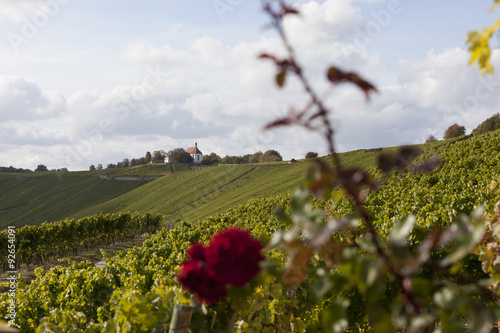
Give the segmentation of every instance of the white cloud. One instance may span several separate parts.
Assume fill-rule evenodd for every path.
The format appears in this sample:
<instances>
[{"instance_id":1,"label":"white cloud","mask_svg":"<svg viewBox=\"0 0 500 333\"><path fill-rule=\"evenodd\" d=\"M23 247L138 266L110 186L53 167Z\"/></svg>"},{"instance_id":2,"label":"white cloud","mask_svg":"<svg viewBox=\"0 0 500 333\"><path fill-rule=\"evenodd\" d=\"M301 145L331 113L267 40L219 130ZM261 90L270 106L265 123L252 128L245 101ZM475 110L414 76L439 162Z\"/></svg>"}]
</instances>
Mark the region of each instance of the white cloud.
<instances>
[{"instance_id":1,"label":"white cloud","mask_svg":"<svg viewBox=\"0 0 500 333\"><path fill-rule=\"evenodd\" d=\"M4 16L16 22L20 21L25 20L40 12L45 7L43 1L39 0L0 0L0 16Z\"/></svg>"},{"instance_id":2,"label":"white cloud","mask_svg":"<svg viewBox=\"0 0 500 333\"><path fill-rule=\"evenodd\" d=\"M149 68L138 73L134 84L121 84L106 91L80 90L64 99L58 92L47 91L32 81L19 77L0 77L0 112L3 122L0 126L0 164L34 168L41 163L53 168L87 169L90 164L105 164L144 155L146 151L192 146L196 140L203 153L215 152L221 155L240 155L273 149L279 150L286 159L303 157L309 150L325 154L324 143L319 135L296 128L262 132L262 126L285 114L290 106L301 109L308 101L303 89L292 75L288 76L284 89L277 89L275 82L276 69L270 61L256 59L263 52L284 56L283 48L275 35L266 33L254 41L241 41L232 44L204 32L182 46L169 42L156 42L152 39L133 38L119 59L125 64L153 68L159 74L152 78ZM331 109L337 131L336 141L340 150L347 150L423 142L430 133L440 138L446 127L457 121L470 129L498 110L499 94L496 79L481 79L476 68L467 66L468 55L464 49L452 48L439 52L430 50L424 59L381 62L381 56L368 49L355 47L353 32L367 20L353 0L327 0L322 2L303 0L299 6L303 15L286 19L286 27L307 76ZM324 76L329 65L337 65L346 70L354 70L377 84L389 72L397 79L381 86L370 102L366 102L362 93L354 87L347 85L332 87ZM498 64L500 53L494 52L493 59ZM40 160L43 156L50 161Z\"/></svg>"},{"instance_id":3,"label":"white cloud","mask_svg":"<svg viewBox=\"0 0 500 333\"><path fill-rule=\"evenodd\" d=\"M465 126L469 132L482 121L496 112L500 106L499 80L492 76L481 78L476 68L467 66L468 55L464 49L454 48L438 53L430 50L425 60L417 62L404 61L398 64L398 70L401 74L397 82L385 87L379 87L380 93L374 96L372 103L363 103L354 91L344 92L332 103L337 111L335 118L341 123L338 140L344 144L345 149L353 149L419 143L424 142L425 138L432 134L441 139L445 129L456 122Z\"/></svg>"},{"instance_id":4,"label":"white cloud","mask_svg":"<svg viewBox=\"0 0 500 333\"><path fill-rule=\"evenodd\" d=\"M191 59L190 55L186 51L175 49L169 45L165 45L159 48L155 48L144 44L141 42L135 42L127 46L126 52L123 58L125 60L142 63L152 63L154 64L159 63L171 65L185 64L189 64Z\"/></svg>"},{"instance_id":5,"label":"white cloud","mask_svg":"<svg viewBox=\"0 0 500 333\"><path fill-rule=\"evenodd\" d=\"M43 92L35 83L20 77L8 76L2 76L0 79L0 117L4 120L11 120L15 119L21 121L37 120L47 118L54 116L64 108L64 98L55 92Z\"/></svg>"},{"instance_id":6,"label":"white cloud","mask_svg":"<svg viewBox=\"0 0 500 333\"><path fill-rule=\"evenodd\" d=\"M321 3L315 1L311 1L305 4L296 6L301 15L289 15L285 20L285 29L290 32L290 38L294 43L298 43L306 47L316 47L318 43L324 42L339 41L350 41L354 36L355 29L366 22L366 18L360 13L360 9L357 6L353 5L351 0L339 0L335 1L325 1Z\"/></svg>"}]
</instances>

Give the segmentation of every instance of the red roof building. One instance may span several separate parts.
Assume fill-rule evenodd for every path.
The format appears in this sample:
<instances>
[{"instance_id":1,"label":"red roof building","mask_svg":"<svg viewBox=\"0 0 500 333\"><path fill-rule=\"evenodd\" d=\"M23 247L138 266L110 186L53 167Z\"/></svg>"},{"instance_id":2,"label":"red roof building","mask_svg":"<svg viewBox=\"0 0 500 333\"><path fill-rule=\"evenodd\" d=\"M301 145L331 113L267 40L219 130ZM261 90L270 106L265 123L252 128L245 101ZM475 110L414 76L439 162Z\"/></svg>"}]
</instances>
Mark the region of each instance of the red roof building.
<instances>
[{"instance_id":1,"label":"red roof building","mask_svg":"<svg viewBox=\"0 0 500 333\"><path fill-rule=\"evenodd\" d=\"M203 159L203 153L198 149L197 144L195 141L195 145L196 146L187 148L186 151L188 153L192 156L194 161L193 162L197 164L201 163Z\"/></svg>"}]
</instances>

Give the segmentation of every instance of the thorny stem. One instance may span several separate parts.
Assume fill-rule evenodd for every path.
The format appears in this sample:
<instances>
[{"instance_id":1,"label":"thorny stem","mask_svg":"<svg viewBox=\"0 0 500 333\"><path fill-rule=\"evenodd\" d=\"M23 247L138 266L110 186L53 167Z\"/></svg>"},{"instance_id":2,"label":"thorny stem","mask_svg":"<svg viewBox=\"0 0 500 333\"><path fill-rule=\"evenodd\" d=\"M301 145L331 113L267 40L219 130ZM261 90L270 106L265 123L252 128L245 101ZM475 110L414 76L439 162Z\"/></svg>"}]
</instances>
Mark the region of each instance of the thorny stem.
<instances>
[{"instance_id":1,"label":"thorny stem","mask_svg":"<svg viewBox=\"0 0 500 333\"><path fill-rule=\"evenodd\" d=\"M297 75L305 90L311 99L311 104L316 106L318 109L318 114L321 117L325 131L324 135L328 145L328 152L332 155L336 169L340 169L340 160L336 152L333 139L334 131L329 118L328 117L329 110L324 105L322 101L318 96L304 75L301 66L297 63L295 52L282 26L282 15L278 14L272 10L271 5L268 3L263 6L272 18L272 25L278 32L283 44L285 47L289 55L290 64L289 65L294 73ZM278 4L284 5L282 1L280 0Z\"/></svg>"},{"instance_id":2,"label":"thorny stem","mask_svg":"<svg viewBox=\"0 0 500 333\"><path fill-rule=\"evenodd\" d=\"M282 25L283 14L274 11L269 2L265 2L264 7L271 17L273 26L278 32L283 44L289 55L288 64L289 68L296 74L303 87L311 100L311 104L317 107L318 112L311 117L319 116L322 121L324 129L324 137L328 145L328 150L332 158L337 174L341 174L343 170L340 159L335 149L334 141L333 137L334 133L333 127L328 116L330 112L319 97L303 73L302 67L297 63L295 52L288 39ZM376 247L377 254L381 256L387 264L391 273L396 279L401 289L411 305L413 309L412 313L419 314L421 307L414 299L410 281L408 277L402 275L398 272L380 243L377 231L373 224L372 218L365 208L363 203L360 197L350 185L341 177L342 186L354 201L356 210L364 221L372 237L372 241ZM284 8L285 4L280 0L277 2Z\"/></svg>"},{"instance_id":3,"label":"thorny stem","mask_svg":"<svg viewBox=\"0 0 500 333\"><path fill-rule=\"evenodd\" d=\"M330 112L313 88L303 73L302 67L298 64L294 49L291 45L283 28L282 23L283 16L286 15L285 8L289 8L284 4L283 0L277 0L278 4L282 7L284 13L279 13L272 8L268 0L262 0L264 9L272 17L272 25L278 32L282 42L288 52L289 56L286 66L290 70L295 73L311 101L304 109L302 113L305 114L313 107L317 107L317 112L309 117L305 123L298 122L298 124L308 129L313 129L309 123L311 120L319 117L322 120L323 134L328 146L329 153L332 157L336 173L341 176L343 169L340 159L335 149L334 140L334 132L332 124L328 116ZM354 200L355 209L361 217L365 224L376 248L377 253L386 263L390 272L395 278L410 306L406 308L409 315L420 313L421 307L414 297L412 288L411 277L400 273L383 247L380 242L378 232L374 226L372 218L366 209L360 196L344 177L340 177L342 186L350 197ZM427 262L424 266L440 272L446 277L453 279L461 278L477 286L485 296L498 300L499 296L487 288L482 287L477 279L469 276L451 274ZM426 332L430 331L428 327L424 331Z\"/></svg>"}]
</instances>

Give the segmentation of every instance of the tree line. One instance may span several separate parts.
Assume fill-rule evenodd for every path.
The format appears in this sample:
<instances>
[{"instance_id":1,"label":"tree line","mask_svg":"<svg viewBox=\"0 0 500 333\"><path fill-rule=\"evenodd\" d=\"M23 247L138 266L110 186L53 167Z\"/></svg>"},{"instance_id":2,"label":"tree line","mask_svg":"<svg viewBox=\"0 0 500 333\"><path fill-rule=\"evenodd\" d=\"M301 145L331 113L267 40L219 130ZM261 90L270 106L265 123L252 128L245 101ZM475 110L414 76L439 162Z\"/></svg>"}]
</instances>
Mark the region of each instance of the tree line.
<instances>
[{"instance_id":1,"label":"tree line","mask_svg":"<svg viewBox=\"0 0 500 333\"><path fill-rule=\"evenodd\" d=\"M119 168L123 168L140 165L165 163L166 158L168 155L171 163L193 163L193 157L182 148L177 148L169 151L168 153L163 150L157 150L152 153L149 150L144 157L130 159L126 158L120 162L107 164L106 169ZM248 154L241 156L228 156L222 157L214 152L204 156L201 165L233 164L260 163L284 161L281 155L278 151L272 149L264 152L259 151L253 154ZM90 165L89 170L92 171L98 171L104 169L102 164ZM316 154L314 157L318 156L316 152L312 154Z\"/></svg>"},{"instance_id":2,"label":"tree line","mask_svg":"<svg viewBox=\"0 0 500 333\"><path fill-rule=\"evenodd\" d=\"M497 113L492 116L484 121L480 124L472 131L472 135L478 135L482 134L499 129L500 129L500 113ZM462 126L456 123L446 129L444 133L443 139L448 139L462 136L466 134L466 130L465 126ZM437 139L434 135L430 135L425 142L428 143L437 141Z\"/></svg>"},{"instance_id":3,"label":"tree line","mask_svg":"<svg viewBox=\"0 0 500 333\"><path fill-rule=\"evenodd\" d=\"M33 172L31 169L15 168L12 166L8 167L4 167L0 166L0 172L2 172L9 173L7 172L16 173L28 173ZM68 172L68 169L66 168L53 169L49 170L45 165L40 164L37 167L34 171L35 172L44 172L48 171L55 172Z\"/></svg>"}]
</instances>

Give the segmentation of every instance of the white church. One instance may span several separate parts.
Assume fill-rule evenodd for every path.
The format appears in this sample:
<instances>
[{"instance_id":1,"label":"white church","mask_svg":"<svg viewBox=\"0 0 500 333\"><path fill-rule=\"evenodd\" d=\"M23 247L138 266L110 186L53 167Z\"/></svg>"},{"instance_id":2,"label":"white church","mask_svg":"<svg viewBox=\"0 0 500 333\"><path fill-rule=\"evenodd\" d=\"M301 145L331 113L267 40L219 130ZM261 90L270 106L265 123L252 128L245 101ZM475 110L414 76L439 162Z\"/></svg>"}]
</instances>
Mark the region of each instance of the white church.
<instances>
[{"instance_id":1,"label":"white church","mask_svg":"<svg viewBox=\"0 0 500 333\"><path fill-rule=\"evenodd\" d=\"M195 142L195 146L194 147L190 147L186 149L186 152L190 154L193 158L193 162L197 164L201 163L203 159L203 155L201 151L199 150L197 146L197 142Z\"/></svg>"},{"instance_id":2,"label":"white church","mask_svg":"<svg viewBox=\"0 0 500 333\"><path fill-rule=\"evenodd\" d=\"M185 151L191 155L193 159L193 163L199 164L202 162L203 158L203 153L198 149L197 144L195 141L195 145L196 146L187 148ZM170 158L170 152L168 153L166 153L164 163L162 164L170 163L172 162Z\"/></svg>"}]
</instances>

